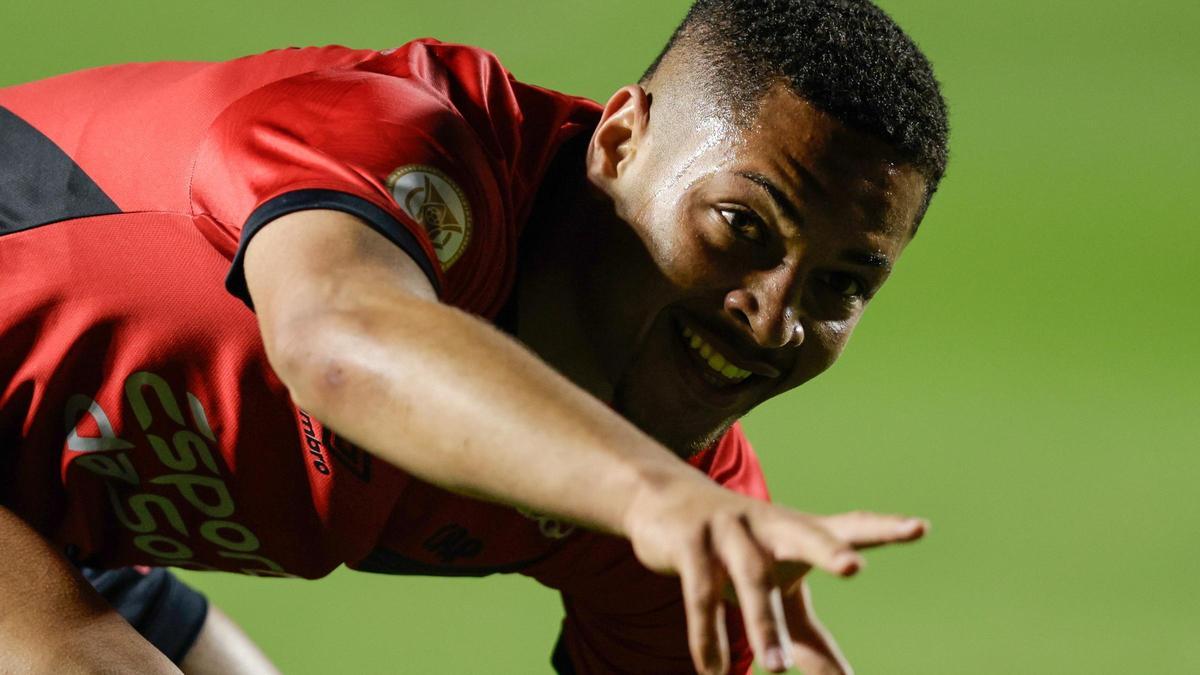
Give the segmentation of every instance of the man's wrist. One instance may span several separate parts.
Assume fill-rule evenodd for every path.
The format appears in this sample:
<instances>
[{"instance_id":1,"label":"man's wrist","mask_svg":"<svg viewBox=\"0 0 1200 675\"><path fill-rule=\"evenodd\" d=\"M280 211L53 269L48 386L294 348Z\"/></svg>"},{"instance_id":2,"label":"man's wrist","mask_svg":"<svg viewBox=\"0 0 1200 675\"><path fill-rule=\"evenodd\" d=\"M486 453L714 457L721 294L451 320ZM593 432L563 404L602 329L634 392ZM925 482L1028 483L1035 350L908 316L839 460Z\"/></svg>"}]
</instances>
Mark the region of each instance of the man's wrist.
<instances>
[{"instance_id":1,"label":"man's wrist","mask_svg":"<svg viewBox=\"0 0 1200 675\"><path fill-rule=\"evenodd\" d=\"M648 512L656 509L654 504L663 502L664 497L688 490L703 490L715 486L706 476L681 460L670 456L661 461L653 461L643 462L635 471L636 479L620 516L621 529L619 534L626 538L632 537L638 526L638 522Z\"/></svg>"}]
</instances>

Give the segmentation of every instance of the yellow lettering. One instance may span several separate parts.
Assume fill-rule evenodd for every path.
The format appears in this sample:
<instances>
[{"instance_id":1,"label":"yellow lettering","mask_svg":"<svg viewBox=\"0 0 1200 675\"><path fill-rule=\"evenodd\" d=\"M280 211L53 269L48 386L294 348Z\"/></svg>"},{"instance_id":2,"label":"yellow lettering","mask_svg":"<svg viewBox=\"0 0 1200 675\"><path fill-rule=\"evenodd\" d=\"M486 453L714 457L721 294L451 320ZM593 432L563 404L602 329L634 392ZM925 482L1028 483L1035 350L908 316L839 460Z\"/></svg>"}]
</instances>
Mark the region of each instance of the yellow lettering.
<instances>
[{"instance_id":1,"label":"yellow lettering","mask_svg":"<svg viewBox=\"0 0 1200 675\"><path fill-rule=\"evenodd\" d=\"M146 533L157 529L157 524L149 509L150 505L156 505L162 511L170 525L181 534L187 535L188 531L179 513L169 499L158 495L144 494L136 494L129 498L128 505L136 519L129 517L122 506L116 491L110 483L106 483L110 500L115 514L120 522L133 532Z\"/></svg>"},{"instance_id":2,"label":"yellow lettering","mask_svg":"<svg viewBox=\"0 0 1200 675\"><path fill-rule=\"evenodd\" d=\"M173 474L152 479L150 483L175 485L187 502L210 518L224 518L233 514L235 507L233 500L224 482L216 478L191 474ZM202 498L200 492L197 488L203 489L208 499Z\"/></svg>"},{"instance_id":3,"label":"yellow lettering","mask_svg":"<svg viewBox=\"0 0 1200 675\"><path fill-rule=\"evenodd\" d=\"M209 520L200 526L201 535L207 540L223 548L235 551L244 552L253 551L259 548L259 540L248 528L236 522L221 520ZM239 539L231 539L224 536L221 531L232 531Z\"/></svg>"},{"instance_id":4,"label":"yellow lettering","mask_svg":"<svg viewBox=\"0 0 1200 675\"><path fill-rule=\"evenodd\" d=\"M126 379L125 386L126 397L143 431L147 430L154 419L144 395L144 388L149 387L153 390L169 417L180 425L184 425L184 419L178 403L171 391L169 385L162 377L147 371L139 371L131 375Z\"/></svg>"},{"instance_id":5,"label":"yellow lettering","mask_svg":"<svg viewBox=\"0 0 1200 675\"><path fill-rule=\"evenodd\" d=\"M128 456L124 452L114 456L101 454L84 455L73 460L72 464L77 464L102 477L111 478L123 481L133 486L139 485L140 479Z\"/></svg>"},{"instance_id":6,"label":"yellow lettering","mask_svg":"<svg viewBox=\"0 0 1200 675\"><path fill-rule=\"evenodd\" d=\"M243 568L237 571L243 574L257 576L288 577L296 576L286 572L279 564L263 556L251 553L239 553L224 551L218 553L224 558L248 560L262 564L266 568Z\"/></svg>"},{"instance_id":7,"label":"yellow lettering","mask_svg":"<svg viewBox=\"0 0 1200 675\"><path fill-rule=\"evenodd\" d=\"M167 564L179 565L178 560L192 557L193 551L183 543L169 537L151 534L143 534L134 538L134 545L141 550L158 558L172 561Z\"/></svg>"}]
</instances>

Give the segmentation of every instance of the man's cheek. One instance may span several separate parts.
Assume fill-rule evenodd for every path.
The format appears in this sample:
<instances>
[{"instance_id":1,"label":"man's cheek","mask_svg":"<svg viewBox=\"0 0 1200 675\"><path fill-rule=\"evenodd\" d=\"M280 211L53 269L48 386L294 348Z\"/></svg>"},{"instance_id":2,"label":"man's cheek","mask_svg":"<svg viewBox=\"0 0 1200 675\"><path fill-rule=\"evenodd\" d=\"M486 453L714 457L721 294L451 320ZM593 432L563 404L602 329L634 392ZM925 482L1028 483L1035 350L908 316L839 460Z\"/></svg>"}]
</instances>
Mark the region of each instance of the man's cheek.
<instances>
[{"instance_id":1,"label":"man's cheek","mask_svg":"<svg viewBox=\"0 0 1200 675\"><path fill-rule=\"evenodd\" d=\"M817 323L807 330L805 340L801 347L803 355L805 380L813 378L831 367L841 355L853 331L856 320L848 321L830 321Z\"/></svg>"},{"instance_id":2,"label":"man's cheek","mask_svg":"<svg viewBox=\"0 0 1200 675\"><path fill-rule=\"evenodd\" d=\"M694 289L703 283L708 256L704 247L699 245L692 237L684 237L660 250L655 257L655 262L660 272L673 288L680 290Z\"/></svg>"}]
</instances>

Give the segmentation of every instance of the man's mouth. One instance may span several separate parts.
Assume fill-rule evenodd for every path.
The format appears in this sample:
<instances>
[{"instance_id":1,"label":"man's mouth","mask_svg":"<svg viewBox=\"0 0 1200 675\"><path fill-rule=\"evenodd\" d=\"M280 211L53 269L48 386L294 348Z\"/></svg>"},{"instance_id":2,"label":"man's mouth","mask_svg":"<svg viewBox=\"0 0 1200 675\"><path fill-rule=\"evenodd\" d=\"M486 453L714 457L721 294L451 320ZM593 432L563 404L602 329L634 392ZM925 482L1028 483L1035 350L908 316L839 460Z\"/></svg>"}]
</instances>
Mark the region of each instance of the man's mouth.
<instances>
[{"instance_id":1,"label":"man's mouth","mask_svg":"<svg viewBox=\"0 0 1200 675\"><path fill-rule=\"evenodd\" d=\"M684 323L681 327L681 334L685 342L702 367L702 376L716 386L726 386L741 383L752 374L751 371L743 369L735 365L730 357L720 351L689 326Z\"/></svg>"},{"instance_id":2,"label":"man's mouth","mask_svg":"<svg viewBox=\"0 0 1200 675\"><path fill-rule=\"evenodd\" d=\"M771 365L744 355L733 348L727 340L696 322L677 316L676 329L682 343L683 351L689 357L681 362L682 366L696 375L712 389L719 390L722 403L730 396L737 396L754 382L763 377L776 378L781 373Z\"/></svg>"}]
</instances>

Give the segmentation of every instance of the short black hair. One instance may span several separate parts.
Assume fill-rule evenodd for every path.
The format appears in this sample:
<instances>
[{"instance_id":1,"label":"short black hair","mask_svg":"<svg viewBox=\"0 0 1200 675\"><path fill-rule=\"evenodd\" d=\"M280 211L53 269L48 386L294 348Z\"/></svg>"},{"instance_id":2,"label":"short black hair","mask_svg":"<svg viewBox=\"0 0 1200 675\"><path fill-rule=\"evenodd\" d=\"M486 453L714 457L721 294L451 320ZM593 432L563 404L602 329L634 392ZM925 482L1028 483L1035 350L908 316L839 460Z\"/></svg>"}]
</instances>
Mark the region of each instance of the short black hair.
<instances>
[{"instance_id":1,"label":"short black hair","mask_svg":"<svg viewBox=\"0 0 1200 675\"><path fill-rule=\"evenodd\" d=\"M927 197L932 195L944 174L948 156L948 124L946 106L929 61L906 33L881 9L867 0L697 0L641 81L648 82L666 55L680 45L704 60L705 75L719 100L739 116L753 111L772 84L784 81L800 97L849 127L885 141L924 174L928 182Z\"/></svg>"}]
</instances>

